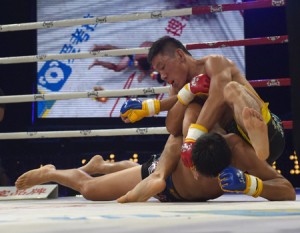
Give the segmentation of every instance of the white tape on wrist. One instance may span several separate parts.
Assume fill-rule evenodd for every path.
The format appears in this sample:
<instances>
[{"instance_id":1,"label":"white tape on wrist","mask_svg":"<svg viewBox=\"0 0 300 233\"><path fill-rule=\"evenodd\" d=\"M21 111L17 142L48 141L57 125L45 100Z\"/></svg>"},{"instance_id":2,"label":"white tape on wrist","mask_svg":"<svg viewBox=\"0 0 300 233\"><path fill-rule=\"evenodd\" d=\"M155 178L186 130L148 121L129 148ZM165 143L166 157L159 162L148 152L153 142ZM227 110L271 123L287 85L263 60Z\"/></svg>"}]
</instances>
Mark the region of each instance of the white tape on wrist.
<instances>
[{"instance_id":1,"label":"white tape on wrist","mask_svg":"<svg viewBox=\"0 0 300 233\"><path fill-rule=\"evenodd\" d=\"M199 129L190 127L188 131L188 133L186 137L186 139L191 139L196 141L201 135L205 134L205 132Z\"/></svg>"},{"instance_id":2,"label":"white tape on wrist","mask_svg":"<svg viewBox=\"0 0 300 233\"><path fill-rule=\"evenodd\" d=\"M155 107L154 100L153 99L150 99L146 100L146 102L148 107L149 115L150 116L156 115L155 114Z\"/></svg>"},{"instance_id":3,"label":"white tape on wrist","mask_svg":"<svg viewBox=\"0 0 300 233\"><path fill-rule=\"evenodd\" d=\"M250 186L248 186L249 190L246 194L245 192L245 194L252 196L256 193L258 186L257 188L258 183L257 185L257 181L256 177L252 176L253 175L248 175L250 179L249 178L250 184Z\"/></svg>"},{"instance_id":4,"label":"white tape on wrist","mask_svg":"<svg viewBox=\"0 0 300 233\"><path fill-rule=\"evenodd\" d=\"M179 98L181 103L185 105L187 105L193 100L195 95L189 90L189 85L187 85L182 88L181 89L178 93L178 98Z\"/></svg>"}]
</instances>

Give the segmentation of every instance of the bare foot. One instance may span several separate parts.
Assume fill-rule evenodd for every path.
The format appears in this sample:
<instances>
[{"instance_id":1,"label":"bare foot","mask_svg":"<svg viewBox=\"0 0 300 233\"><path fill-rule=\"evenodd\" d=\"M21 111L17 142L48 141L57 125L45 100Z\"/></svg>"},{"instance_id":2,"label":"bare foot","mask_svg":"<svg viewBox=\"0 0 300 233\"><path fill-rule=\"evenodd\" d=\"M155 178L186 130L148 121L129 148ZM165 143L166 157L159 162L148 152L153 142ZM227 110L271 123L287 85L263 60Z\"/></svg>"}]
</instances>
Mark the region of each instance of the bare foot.
<instances>
[{"instance_id":1,"label":"bare foot","mask_svg":"<svg viewBox=\"0 0 300 233\"><path fill-rule=\"evenodd\" d=\"M117 199L118 203L138 202L144 202L148 200L149 198L153 197L164 190L166 186L166 184L165 180L159 177L149 175L146 179L142 180L139 184L135 186L135 188L130 191L123 196Z\"/></svg>"},{"instance_id":2,"label":"bare foot","mask_svg":"<svg viewBox=\"0 0 300 233\"><path fill-rule=\"evenodd\" d=\"M81 170L85 172L90 175L97 174L106 174L105 167L105 163L106 163L103 158L103 157L99 155L94 155L87 164L79 168Z\"/></svg>"},{"instance_id":3,"label":"bare foot","mask_svg":"<svg viewBox=\"0 0 300 233\"><path fill-rule=\"evenodd\" d=\"M48 175L48 172L56 169L54 165L49 164L37 169L31 170L25 173L19 177L15 183L15 184L18 190L19 188L20 190L29 188L33 186L45 183L50 182Z\"/></svg>"},{"instance_id":4,"label":"bare foot","mask_svg":"<svg viewBox=\"0 0 300 233\"><path fill-rule=\"evenodd\" d=\"M255 110L251 108L245 107L242 112L243 122L247 133L253 147L256 152L257 156L262 160L266 160L269 156L269 147L268 130L267 126L262 117L260 113Z\"/></svg>"}]
</instances>

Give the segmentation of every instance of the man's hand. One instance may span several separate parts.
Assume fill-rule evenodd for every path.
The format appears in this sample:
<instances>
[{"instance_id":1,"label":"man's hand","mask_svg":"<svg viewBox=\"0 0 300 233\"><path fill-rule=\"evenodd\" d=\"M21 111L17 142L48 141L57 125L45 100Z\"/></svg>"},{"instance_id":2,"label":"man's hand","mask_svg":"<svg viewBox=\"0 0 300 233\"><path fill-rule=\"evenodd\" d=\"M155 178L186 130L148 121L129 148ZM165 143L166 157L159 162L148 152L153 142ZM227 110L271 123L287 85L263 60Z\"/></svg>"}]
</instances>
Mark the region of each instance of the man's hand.
<instances>
[{"instance_id":1,"label":"man's hand","mask_svg":"<svg viewBox=\"0 0 300 233\"><path fill-rule=\"evenodd\" d=\"M120 112L122 120L126 123L133 123L142 119L148 116L152 116L159 113L160 111L160 101L155 99L150 99L143 101L142 101L138 99L130 99L126 101L125 101L121 108Z\"/></svg>"},{"instance_id":2,"label":"man's hand","mask_svg":"<svg viewBox=\"0 0 300 233\"><path fill-rule=\"evenodd\" d=\"M258 197L261 193L263 189L263 182L258 178L254 176L247 174L236 168L232 167L227 167L220 173L218 177L219 181L219 184L221 188L224 192L228 192L243 193L254 197Z\"/></svg>"},{"instance_id":3,"label":"man's hand","mask_svg":"<svg viewBox=\"0 0 300 233\"><path fill-rule=\"evenodd\" d=\"M205 74L200 74L192 79L191 82L186 84L179 92L177 96L179 101L184 105L188 105L194 98L197 94L197 96L202 95L207 95L209 91L210 83L210 78Z\"/></svg>"},{"instance_id":4,"label":"man's hand","mask_svg":"<svg viewBox=\"0 0 300 233\"><path fill-rule=\"evenodd\" d=\"M196 124L191 124L188 130L187 136L185 139L181 149L181 158L183 162L183 163L186 167L193 168L194 166L192 160L192 152L193 146L196 140L202 135L206 133L207 133L207 129L203 126Z\"/></svg>"}]
</instances>

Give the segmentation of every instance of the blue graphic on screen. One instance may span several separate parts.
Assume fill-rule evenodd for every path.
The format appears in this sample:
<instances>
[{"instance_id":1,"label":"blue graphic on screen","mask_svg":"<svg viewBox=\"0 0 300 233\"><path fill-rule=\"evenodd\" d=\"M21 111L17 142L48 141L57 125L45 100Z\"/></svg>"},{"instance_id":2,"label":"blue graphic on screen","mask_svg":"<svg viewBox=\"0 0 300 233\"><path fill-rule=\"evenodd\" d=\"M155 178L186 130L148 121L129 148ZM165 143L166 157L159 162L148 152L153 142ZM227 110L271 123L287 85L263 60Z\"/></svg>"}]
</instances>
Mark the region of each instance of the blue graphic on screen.
<instances>
[{"instance_id":1,"label":"blue graphic on screen","mask_svg":"<svg viewBox=\"0 0 300 233\"><path fill-rule=\"evenodd\" d=\"M56 92L60 91L63 86L72 73L72 68L61 61L55 60L52 61L47 61L42 67L38 73L38 84L46 90L49 91ZM47 114L55 102L56 101L41 101L43 102L38 102L38 117L42 117ZM38 94L43 94L40 89Z\"/></svg>"},{"instance_id":2,"label":"blue graphic on screen","mask_svg":"<svg viewBox=\"0 0 300 233\"><path fill-rule=\"evenodd\" d=\"M40 85L45 88L51 91L56 92L60 90L63 86L66 81L69 77L71 75L72 71L71 67L57 60L53 60L55 61L47 61L43 66L38 73L38 85Z\"/></svg>"}]
</instances>

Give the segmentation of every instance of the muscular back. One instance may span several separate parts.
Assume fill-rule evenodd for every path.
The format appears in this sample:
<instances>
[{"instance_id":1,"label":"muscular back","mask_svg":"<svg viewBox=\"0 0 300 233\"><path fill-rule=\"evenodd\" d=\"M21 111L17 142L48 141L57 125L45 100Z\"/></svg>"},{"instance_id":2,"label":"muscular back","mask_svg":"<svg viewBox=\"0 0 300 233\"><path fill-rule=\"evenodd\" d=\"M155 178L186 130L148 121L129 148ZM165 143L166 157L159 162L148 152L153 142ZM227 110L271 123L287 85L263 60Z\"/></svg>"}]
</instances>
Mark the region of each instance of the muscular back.
<instances>
[{"instance_id":1,"label":"muscular back","mask_svg":"<svg viewBox=\"0 0 300 233\"><path fill-rule=\"evenodd\" d=\"M224 137L232 151L232 165L237 168L252 175L256 176L264 180L269 180L277 178L282 178L282 176L265 161L260 160L257 156L254 150L250 145L237 135L233 134L229 134L224 136Z\"/></svg>"}]
</instances>

